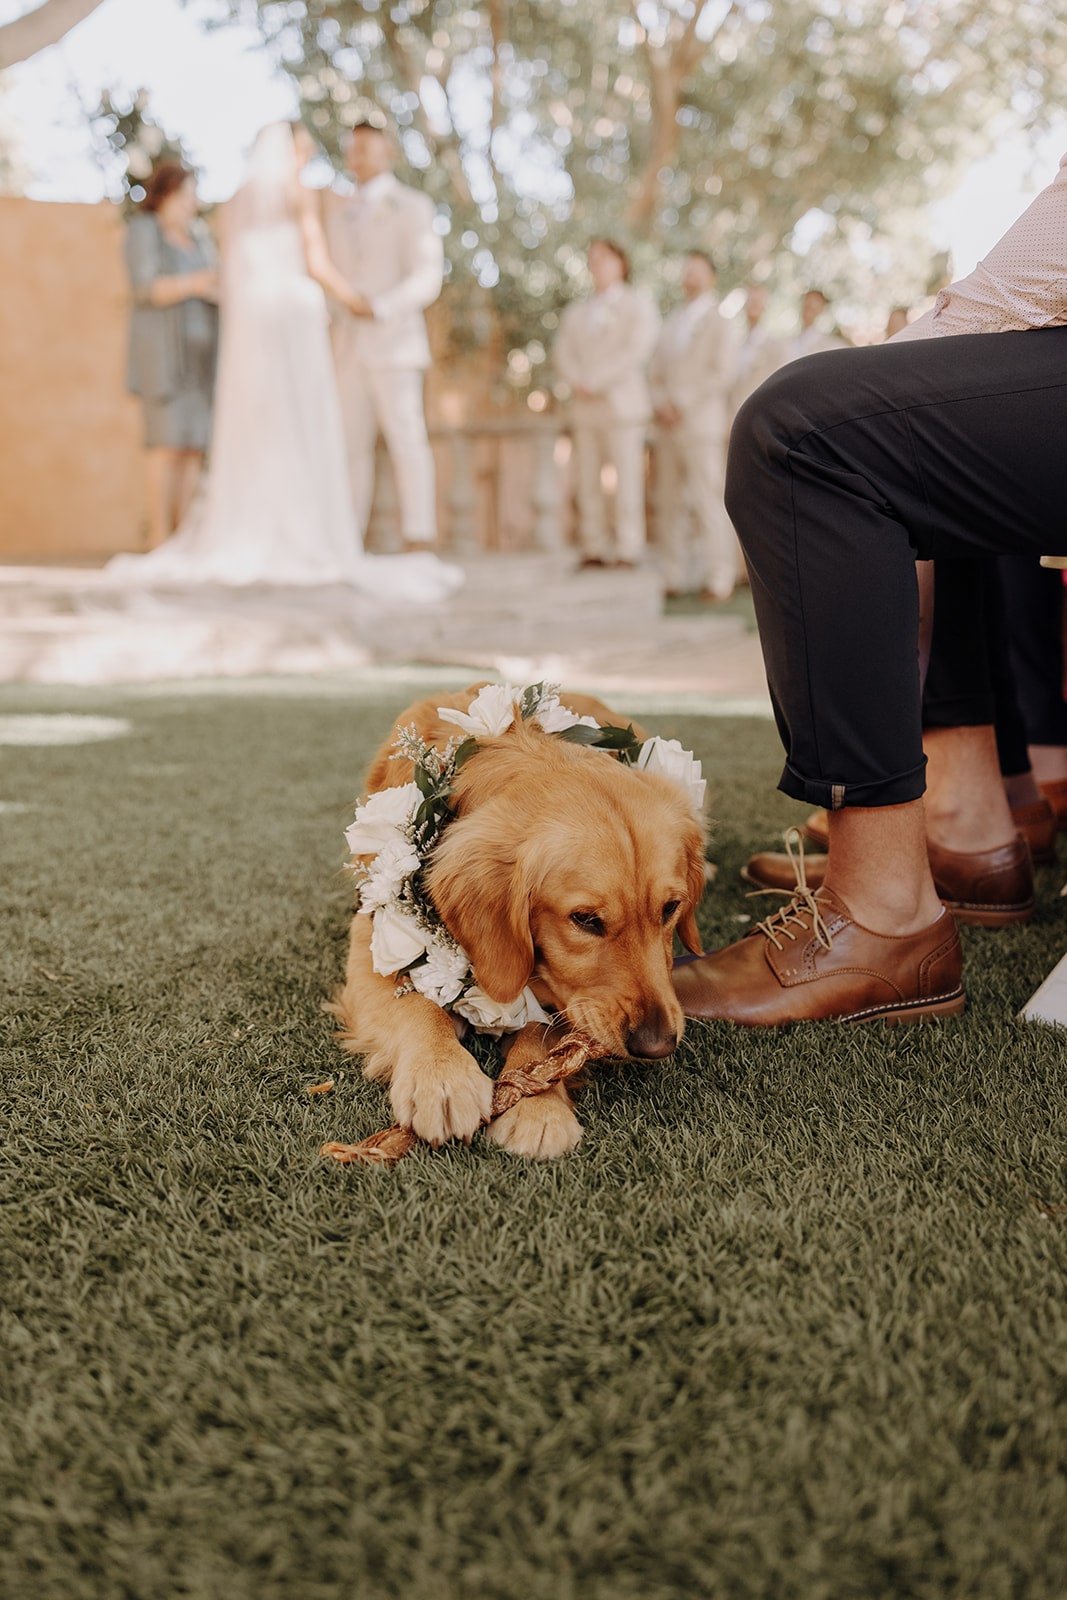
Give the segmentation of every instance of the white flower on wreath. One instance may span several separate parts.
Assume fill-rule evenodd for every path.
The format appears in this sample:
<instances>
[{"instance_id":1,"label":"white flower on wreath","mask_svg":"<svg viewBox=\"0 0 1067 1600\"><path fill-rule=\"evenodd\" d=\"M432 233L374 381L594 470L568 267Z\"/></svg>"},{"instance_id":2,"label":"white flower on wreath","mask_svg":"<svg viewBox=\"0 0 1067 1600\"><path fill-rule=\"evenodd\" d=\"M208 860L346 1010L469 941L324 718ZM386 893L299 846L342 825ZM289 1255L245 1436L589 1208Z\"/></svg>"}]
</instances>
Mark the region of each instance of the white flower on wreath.
<instances>
[{"instance_id":1,"label":"white flower on wreath","mask_svg":"<svg viewBox=\"0 0 1067 1600\"><path fill-rule=\"evenodd\" d=\"M433 936L422 927L412 915L394 906L387 905L374 912L372 921L371 952L373 970L381 975L392 976L408 967L425 953Z\"/></svg>"},{"instance_id":2,"label":"white flower on wreath","mask_svg":"<svg viewBox=\"0 0 1067 1600\"><path fill-rule=\"evenodd\" d=\"M359 886L359 908L361 913L370 913L384 907L397 898L404 883L419 870L423 859L407 838L398 833L379 849L369 867L368 875Z\"/></svg>"},{"instance_id":3,"label":"white flower on wreath","mask_svg":"<svg viewBox=\"0 0 1067 1600\"><path fill-rule=\"evenodd\" d=\"M498 737L508 730L517 718L516 702L523 692L511 684L491 684L483 687L472 701L466 712L446 707L437 707L439 718L461 729L464 733L477 739Z\"/></svg>"},{"instance_id":4,"label":"white flower on wreath","mask_svg":"<svg viewBox=\"0 0 1067 1600\"><path fill-rule=\"evenodd\" d=\"M577 725L585 726L598 729L601 725L590 715L578 715L560 703L558 692L550 692L545 695L533 718L546 734L557 734Z\"/></svg>"},{"instance_id":5,"label":"white flower on wreath","mask_svg":"<svg viewBox=\"0 0 1067 1600\"><path fill-rule=\"evenodd\" d=\"M706 781L703 777L701 763L676 740L666 740L657 736L644 743L636 763L637 768L662 775L680 785L687 793L695 810L699 815L703 811L706 793Z\"/></svg>"},{"instance_id":6,"label":"white flower on wreath","mask_svg":"<svg viewBox=\"0 0 1067 1600\"><path fill-rule=\"evenodd\" d=\"M357 808L354 820L344 834L352 856L373 855L398 838L402 838L422 798L417 785L412 783L383 789L371 795Z\"/></svg>"},{"instance_id":7,"label":"white flower on wreath","mask_svg":"<svg viewBox=\"0 0 1067 1600\"><path fill-rule=\"evenodd\" d=\"M475 984L450 1009L472 1023L478 1031L496 1037L505 1032L518 1031L530 1021L548 1023L552 1020L542 1007L530 989L526 988L512 1003L502 1003L494 1000Z\"/></svg>"},{"instance_id":8,"label":"white flower on wreath","mask_svg":"<svg viewBox=\"0 0 1067 1600\"><path fill-rule=\"evenodd\" d=\"M442 1007L449 1007L457 998L469 973L469 959L463 950L437 937L427 947L425 961L412 968L408 975L413 986L419 993Z\"/></svg>"}]
</instances>

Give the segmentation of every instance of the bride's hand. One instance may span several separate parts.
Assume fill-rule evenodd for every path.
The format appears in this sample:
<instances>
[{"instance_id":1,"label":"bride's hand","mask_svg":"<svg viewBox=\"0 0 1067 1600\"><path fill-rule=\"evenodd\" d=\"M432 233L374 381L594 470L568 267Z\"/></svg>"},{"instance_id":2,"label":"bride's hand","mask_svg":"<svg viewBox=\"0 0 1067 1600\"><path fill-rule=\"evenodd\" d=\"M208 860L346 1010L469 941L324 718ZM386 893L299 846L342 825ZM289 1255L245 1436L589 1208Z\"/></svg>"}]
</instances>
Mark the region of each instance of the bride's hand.
<instances>
[{"instance_id":1,"label":"bride's hand","mask_svg":"<svg viewBox=\"0 0 1067 1600\"><path fill-rule=\"evenodd\" d=\"M372 318L374 314L370 301L364 296L356 292L352 292L347 298L346 307L352 315L359 317Z\"/></svg>"}]
</instances>

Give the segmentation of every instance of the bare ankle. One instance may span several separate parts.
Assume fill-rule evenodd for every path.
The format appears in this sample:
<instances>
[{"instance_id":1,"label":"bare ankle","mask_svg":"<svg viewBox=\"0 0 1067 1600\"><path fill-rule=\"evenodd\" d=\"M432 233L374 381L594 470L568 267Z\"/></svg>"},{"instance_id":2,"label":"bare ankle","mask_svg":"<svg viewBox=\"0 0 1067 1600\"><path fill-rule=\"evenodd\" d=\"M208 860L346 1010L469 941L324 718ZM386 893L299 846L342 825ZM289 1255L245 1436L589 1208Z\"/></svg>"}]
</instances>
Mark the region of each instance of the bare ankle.
<instances>
[{"instance_id":1,"label":"bare ankle","mask_svg":"<svg viewBox=\"0 0 1067 1600\"><path fill-rule=\"evenodd\" d=\"M927 836L930 842L943 848L963 853L976 853L998 848L1013 841L1017 830L1006 795L1001 788L1000 794L984 805L980 796L970 803L953 803L928 799L926 807Z\"/></svg>"},{"instance_id":2,"label":"bare ankle","mask_svg":"<svg viewBox=\"0 0 1067 1600\"><path fill-rule=\"evenodd\" d=\"M931 880L916 893L900 892L900 887L887 880L873 881L841 881L833 877L832 867L827 872L826 886L840 897L857 923L873 932L892 937L901 937L916 933L930 926L942 914L943 908Z\"/></svg>"},{"instance_id":3,"label":"bare ankle","mask_svg":"<svg viewBox=\"0 0 1067 1600\"><path fill-rule=\"evenodd\" d=\"M830 855L826 883L844 902L855 920L872 932L902 937L932 925L942 910L930 874L926 848L926 833L922 801L878 808L854 808L829 813Z\"/></svg>"},{"instance_id":4,"label":"bare ankle","mask_svg":"<svg viewBox=\"0 0 1067 1600\"><path fill-rule=\"evenodd\" d=\"M1036 745L1030 747L1030 754L1033 771L1033 776L1037 783L1052 783L1067 780L1067 746L1044 746Z\"/></svg>"},{"instance_id":5,"label":"bare ankle","mask_svg":"<svg viewBox=\"0 0 1067 1600\"><path fill-rule=\"evenodd\" d=\"M990 725L928 729L924 735L924 749L928 758L925 809L927 836L934 844L960 852L977 852L996 848L1013 840L1015 828L1000 772L994 732Z\"/></svg>"},{"instance_id":6,"label":"bare ankle","mask_svg":"<svg viewBox=\"0 0 1067 1600\"><path fill-rule=\"evenodd\" d=\"M1006 798L1010 807L1014 810L1038 804L1041 800L1041 794L1032 771L1028 770L1024 773L1004 777L1003 784Z\"/></svg>"}]
</instances>

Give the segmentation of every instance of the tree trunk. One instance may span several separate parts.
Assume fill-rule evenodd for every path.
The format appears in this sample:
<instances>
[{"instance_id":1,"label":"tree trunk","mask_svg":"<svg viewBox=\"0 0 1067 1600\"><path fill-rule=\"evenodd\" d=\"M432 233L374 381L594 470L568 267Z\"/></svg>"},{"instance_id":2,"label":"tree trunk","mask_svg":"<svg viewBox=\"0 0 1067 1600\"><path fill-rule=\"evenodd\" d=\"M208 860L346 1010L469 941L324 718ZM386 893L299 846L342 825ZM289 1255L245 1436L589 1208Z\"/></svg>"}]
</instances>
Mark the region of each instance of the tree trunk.
<instances>
[{"instance_id":1,"label":"tree trunk","mask_svg":"<svg viewBox=\"0 0 1067 1600\"><path fill-rule=\"evenodd\" d=\"M99 7L103 0L43 0L36 7L25 15L0 26L0 71L26 59L57 42L74 27Z\"/></svg>"},{"instance_id":2,"label":"tree trunk","mask_svg":"<svg viewBox=\"0 0 1067 1600\"><path fill-rule=\"evenodd\" d=\"M660 173L663 168L673 165L678 153L680 133L676 118L680 102L679 84L668 60L654 57L650 60L650 83L652 122L650 152L638 179L627 213L627 221L638 232L646 235L652 231L660 193Z\"/></svg>"}]
</instances>

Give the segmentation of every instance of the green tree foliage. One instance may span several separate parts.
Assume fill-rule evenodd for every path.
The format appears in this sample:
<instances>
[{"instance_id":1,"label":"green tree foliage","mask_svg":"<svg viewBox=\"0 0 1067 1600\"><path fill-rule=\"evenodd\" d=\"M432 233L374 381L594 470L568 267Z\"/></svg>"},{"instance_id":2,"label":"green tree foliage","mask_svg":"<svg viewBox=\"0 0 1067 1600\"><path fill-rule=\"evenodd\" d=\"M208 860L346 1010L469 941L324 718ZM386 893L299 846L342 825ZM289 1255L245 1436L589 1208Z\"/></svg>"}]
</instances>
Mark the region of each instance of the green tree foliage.
<instances>
[{"instance_id":1,"label":"green tree foliage","mask_svg":"<svg viewBox=\"0 0 1067 1600\"><path fill-rule=\"evenodd\" d=\"M631 6L606 0L217 0L224 14L256 17L265 36L297 81L308 122L336 158L345 128L373 103L388 111L397 126L406 164L442 207L459 321L475 339L486 335L485 290L513 351L536 359L555 327L560 307L583 281L583 247L590 235L610 231L632 246L638 264L692 244L714 252L725 285L768 272L800 224L819 241L812 260L826 260L854 292L903 212L942 188L962 154L974 149L999 113L1036 125L1067 62L1067 0L635 0Z\"/></svg>"}]
</instances>

